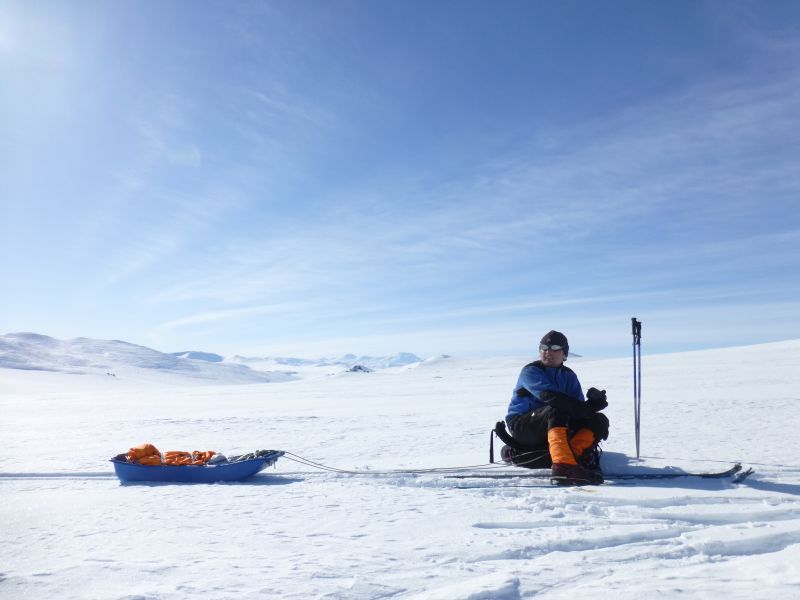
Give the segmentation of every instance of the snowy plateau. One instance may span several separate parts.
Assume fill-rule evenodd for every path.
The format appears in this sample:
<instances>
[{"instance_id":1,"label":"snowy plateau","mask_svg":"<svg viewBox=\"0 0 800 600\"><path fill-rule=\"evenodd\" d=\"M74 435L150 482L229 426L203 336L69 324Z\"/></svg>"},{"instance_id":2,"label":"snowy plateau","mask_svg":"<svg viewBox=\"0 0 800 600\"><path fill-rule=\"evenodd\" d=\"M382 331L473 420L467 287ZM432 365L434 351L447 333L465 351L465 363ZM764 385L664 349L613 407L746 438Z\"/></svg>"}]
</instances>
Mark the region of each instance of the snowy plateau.
<instances>
[{"instance_id":1,"label":"snowy plateau","mask_svg":"<svg viewBox=\"0 0 800 600\"><path fill-rule=\"evenodd\" d=\"M64 341L33 334L0 335L0 598L208 599L433 600L504 600L608 596L616 600L662 598L800 598L800 340L745 347L656 355L643 354L641 459L635 457L631 357L600 360L570 357L585 390L591 386L608 390L611 436L604 445L603 466L607 471L630 472L675 469L718 472L739 461L756 472L742 482L689 478L613 482L596 487L552 488L547 479L458 479L430 468L461 467L458 473L512 473L522 469L488 464L489 430L503 417L519 370L531 357L470 358L443 356L422 360L410 354L376 359L352 356L314 361L283 358L222 358L209 353L165 354L131 344L84 339ZM163 450L216 450L230 455L266 448L288 452L275 466L240 484L120 484L108 459L146 441ZM310 461L349 472L314 469Z\"/></svg>"}]
</instances>

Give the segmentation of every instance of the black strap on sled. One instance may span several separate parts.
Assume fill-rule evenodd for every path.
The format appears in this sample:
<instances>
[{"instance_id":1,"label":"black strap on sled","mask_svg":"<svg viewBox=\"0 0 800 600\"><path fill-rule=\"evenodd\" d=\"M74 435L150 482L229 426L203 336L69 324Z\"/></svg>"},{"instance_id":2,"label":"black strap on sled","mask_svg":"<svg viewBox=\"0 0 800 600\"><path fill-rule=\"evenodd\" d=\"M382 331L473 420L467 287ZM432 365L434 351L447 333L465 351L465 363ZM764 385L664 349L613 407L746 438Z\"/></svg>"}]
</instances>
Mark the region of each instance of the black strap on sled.
<instances>
[{"instance_id":1,"label":"black strap on sled","mask_svg":"<svg viewBox=\"0 0 800 600\"><path fill-rule=\"evenodd\" d=\"M494 464L494 437L495 435L510 447L523 452L542 451L542 446L532 446L526 445L513 438L507 430L504 421L498 421L493 429L490 433L490 462Z\"/></svg>"}]
</instances>

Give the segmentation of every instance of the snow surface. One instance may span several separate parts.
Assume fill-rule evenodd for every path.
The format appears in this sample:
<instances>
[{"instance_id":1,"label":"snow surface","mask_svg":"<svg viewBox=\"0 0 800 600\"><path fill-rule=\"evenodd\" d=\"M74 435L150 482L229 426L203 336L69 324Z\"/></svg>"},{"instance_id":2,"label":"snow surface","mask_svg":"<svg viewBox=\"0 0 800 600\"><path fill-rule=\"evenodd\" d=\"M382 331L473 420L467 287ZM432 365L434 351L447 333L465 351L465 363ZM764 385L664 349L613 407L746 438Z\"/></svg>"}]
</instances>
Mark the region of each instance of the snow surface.
<instances>
[{"instance_id":1,"label":"snow surface","mask_svg":"<svg viewBox=\"0 0 800 600\"><path fill-rule=\"evenodd\" d=\"M0 368L0 493L0 598L258 598L352 600L394 599L501 600L611 596L615 598L800 598L800 461L798 457L800 340L749 347L655 356L643 356L642 460L634 459L631 359L569 361L584 385L608 389L612 434L605 446L604 465L614 471L674 466L690 470L720 470L739 460L757 471L744 482L689 479L558 489L537 480L452 479L441 473L388 473L384 470L487 464L489 430L503 415L524 358L466 359L446 356L407 367L258 384L209 385L177 372L142 378ZM213 449L231 454L272 447L342 469L367 471L360 475L324 472L282 458L275 467L244 483L205 485L120 485L107 459L145 441L163 449Z\"/></svg>"}]
</instances>

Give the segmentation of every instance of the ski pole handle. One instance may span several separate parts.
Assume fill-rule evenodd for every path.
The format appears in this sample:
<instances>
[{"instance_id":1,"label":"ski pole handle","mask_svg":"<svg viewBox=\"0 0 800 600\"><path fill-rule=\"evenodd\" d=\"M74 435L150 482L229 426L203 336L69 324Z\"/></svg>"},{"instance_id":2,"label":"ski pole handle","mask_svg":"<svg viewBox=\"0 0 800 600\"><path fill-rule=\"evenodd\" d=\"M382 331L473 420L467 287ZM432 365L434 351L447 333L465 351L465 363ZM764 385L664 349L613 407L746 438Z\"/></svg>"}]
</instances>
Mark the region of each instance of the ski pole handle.
<instances>
[{"instance_id":1,"label":"ski pole handle","mask_svg":"<svg viewBox=\"0 0 800 600\"><path fill-rule=\"evenodd\" d=\"M642 323L634 317L631 319L632 325L633 343L636 347L641 345L641 331Z\"/></svg>"}]
</instances>

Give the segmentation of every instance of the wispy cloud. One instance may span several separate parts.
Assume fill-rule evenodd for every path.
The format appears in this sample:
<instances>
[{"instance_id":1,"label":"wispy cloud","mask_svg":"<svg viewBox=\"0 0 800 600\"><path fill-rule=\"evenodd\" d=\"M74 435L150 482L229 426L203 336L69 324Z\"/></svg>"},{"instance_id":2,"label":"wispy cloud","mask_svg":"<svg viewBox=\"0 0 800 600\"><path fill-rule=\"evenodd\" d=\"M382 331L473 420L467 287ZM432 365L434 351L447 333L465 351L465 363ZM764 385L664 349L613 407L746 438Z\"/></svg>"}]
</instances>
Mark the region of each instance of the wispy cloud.
<instances>
[{"instance_id":1,"label":"wispy cloud","mask_svg":"<svg viewBox=\"0 0 800 600\"><path fill-rule=\"evenodd\" d=\"M263 315L284 313L288 310L295 311L307 307L308 303L299 303L295 302L290 306L285 304L257 306L221 310L204 312L166 322L158 326L155 330L169 329L173 329L215 322L225 322L235 320L239 320Z\"/></svg>"},{"instance_id":2,"label":"wispy cloud","mask_svg":"<svg viewBox=\"0 0 800 600\"><path fill-rule=\"evenodd\" d=\"M296 337L314 326L328 336L376 341L378 334L459 337L459 328L493 340L492 327L510 336L515 327L538 327L548 316L569 317L591 329L591 314L616 315L616 307L667 311L671 305L748 304L747 287L769 281L765 293L785 300L798 288L786 274L800 268L795 257L800 225L795 139L800 126L800 46L792 35L775 38L747 19L710 14L711 26L726 33L725 43L748 58L734 69L719 68L686 52L673 52L647 63L682 76L675 84L650 78L627 93L616 91L602 102L552 113L553 123L514 103L478 106L463 92L497 84L496 96L520 91L518 73L448 72L460 92L449 96L438 68L463 62L462 54L444 54L427 63L427 50L450 51L430 42L423 50L398 36L383 46L377 34L350 39L366 21L393 31L381 9L368 9L356 25L336 9L306 12L290 3L205 8L214 16L214 45L193 30L152 40L152 46L140 46L149 29L131 29L117 16L85 39L82 19L66 12L10 27L0 18L0 68L11 74L16 110L31 98L39 105L15 112L42 135L31 140L27 127L7 127L35 163L52 126L70 122L49 151L39 182L18 174L15 198L41 197L17 212L49 211L51 225L37 233L60 251L41 279L70 278L71 295L159 315L149 326L163 336L215 331L245 323L272 332L294 327ZM528 97L543 103L576 100L553 79ZM179 22L181 12L167 6L158 15ZM627 63L621 65L597 66L613 79ZM84 11L95 26L111 13ZM19 4L0 7L1 14L26 13ZM373 57L361 51L367 42L378 44ZM36 270L21 262L19 274Z\"/></svg>"},{"instance_id":3,"label":"wispy cloud","mask_svg":"<svg viewBox=\"0 0 800 600\"><path fill-rule=\"evenodd\" d=\"M372 182L372 188L335 191L335 202L310 219L291 223L291 230L277 232L267 222L263 239L240 237L228 241L224 252L158 295L157 301L203 299L248 303L306 293L345 297L349 287L369 298L369 286L399 286L411 288L455 281L482 264L525 269L528 261L539 269L547 268L547 261L537 264L538 250L582 244L610 230L612 241L602 239L601 255L621 273L626 264L661 264L658 276L663 278L665 268L685 271L699 251L723 263L729 252L746 247L760 249L768 255L777 240L784 247L794 239L790 233L747 234L747 219L763 213L761 198L753 189L785 194L798 187L791 148L782 143L798 126L798 73L774 81L712 81L616 115L613 119L569 131L549 140L546 154L535 144L477 164L472 174L460 179L422 182L414 172L401 180ZM684 231L678 243L662 233ZM769 162L759 157L772 144ZM785 206L788 201L784 196L773 201ZM725 231L729 223L737 234Z\"/></svg>"}]
</instances>

